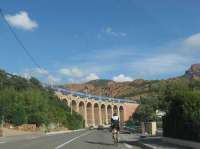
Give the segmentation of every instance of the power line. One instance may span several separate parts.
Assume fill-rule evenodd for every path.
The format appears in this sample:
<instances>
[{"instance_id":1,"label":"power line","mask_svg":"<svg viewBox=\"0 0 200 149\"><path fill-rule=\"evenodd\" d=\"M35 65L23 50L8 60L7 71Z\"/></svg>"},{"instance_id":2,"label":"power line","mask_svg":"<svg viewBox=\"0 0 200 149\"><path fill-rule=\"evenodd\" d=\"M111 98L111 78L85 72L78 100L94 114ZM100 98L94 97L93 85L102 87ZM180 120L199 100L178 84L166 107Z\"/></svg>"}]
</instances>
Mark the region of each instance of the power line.
<instances>
[{"instance_id":1,"label":"power line","mask_svg":"<svg viewBox=\"0 0 200 149\"><path fill-rule=\"evenodd\" d=\"M8 27L9 30L14 37L15 39L21 47L22 49L32 62L39 70L45 70L47 69L43 69L45 68L40 66L42 65L39 65L39 64L34 58L29 51L25 46L22 41L17 35L16 33L6 19L4 14L1 8L0 9L0 15L5 23ZM48 79L48 83L46 84L51 84L54 82L50 81L49 77L50 79L50 74L48 73L49 74L44 74L46 75Z\"/></svg>"},{"instance_id":2,"label":"power line","mask_svg":"<svg viewBox=\"0 0 200 149\"><path fill-rule=\"evenodd\" d=\"M39 64L38 62L37 64L37 62L28 50L20 39L17 35L15 31L13 30L11 26L6 19L4 14L1 8L0 10L0 14L3 20L8 27L9 30L14 37L15 39L21 47L25 53L30 59L34 65L40 69L42 69L42 68Z\"/></svg>"}]
</instances>

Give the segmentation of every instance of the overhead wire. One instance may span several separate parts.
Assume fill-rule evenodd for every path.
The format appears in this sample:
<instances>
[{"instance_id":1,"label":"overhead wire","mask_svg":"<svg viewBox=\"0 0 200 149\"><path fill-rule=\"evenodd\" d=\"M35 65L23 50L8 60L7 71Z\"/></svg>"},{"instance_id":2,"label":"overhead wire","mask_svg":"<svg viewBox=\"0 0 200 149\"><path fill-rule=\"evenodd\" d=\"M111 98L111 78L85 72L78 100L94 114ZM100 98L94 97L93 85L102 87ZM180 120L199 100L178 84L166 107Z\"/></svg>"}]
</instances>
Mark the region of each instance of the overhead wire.
<instances>
[{"instance_id":1,"label":"overhead wire","mask_svg":"<svg viewBox=\"0 0 200 149\"><path fill-rule=\"evenodd\" d=\"M1 8L0 10L0 14L3 20L7 26L9 30L15 39L21 47L22 49L25 53L30 59L35 66L40 69L42 69L42 68L39 64L34 58L25 46L21 39L18 37L16 33L13 29L9 23L6 19L3 11L2 10Z\"/></svg>"},{"instance_id":2,"label":"overhead wire","mask_svg":"<svg viewBox=\"0 0 200 149\"><path fill-rule=\"evenodd\" d=\"M37 68L41 71L44 71L42 70L46 71L46 69L39 64L31 54L22 41L18 36L17 34L13 29L9 23L6 19L5 15L2 9L0 7L0 15L7 26L10 32L13 36L17 42L20 46L27 56L32 62L36 67ZM48 79L50 78L50 74L44 73L47 77ZM48 81L48 87L51 83L52 86L52 82Z\"/></svg>"}]
</instances>

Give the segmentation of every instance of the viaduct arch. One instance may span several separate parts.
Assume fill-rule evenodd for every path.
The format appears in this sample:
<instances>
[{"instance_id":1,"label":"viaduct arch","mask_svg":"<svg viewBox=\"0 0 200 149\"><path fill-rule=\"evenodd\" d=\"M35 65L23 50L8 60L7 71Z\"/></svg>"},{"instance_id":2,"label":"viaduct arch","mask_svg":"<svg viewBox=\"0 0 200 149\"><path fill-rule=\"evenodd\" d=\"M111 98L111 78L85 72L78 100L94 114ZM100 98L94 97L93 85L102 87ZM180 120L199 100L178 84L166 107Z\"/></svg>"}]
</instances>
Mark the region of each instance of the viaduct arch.
<instances>
[{"instance_id":1,"label":"viaduct arch","mask_svg":"<svg viewBox=\"0 0 200 149\"><path fill-rule=\"evenodd\" d=\"M113 114L113 113L117 113L122 123L128 120L132 115L135 111L139 105L140 104L134 103L130 103L122 102L124 103L118 102L113 102L108 100L106 101L98 100L82 97L74 96L70 94L67 94L67 95L57 92L56 93L60 100L64 100L65 103L75 112L77 112L84 118L86 127L92 126L107 125L111 123L111 118Z\"/></svg>"}]
</instances>

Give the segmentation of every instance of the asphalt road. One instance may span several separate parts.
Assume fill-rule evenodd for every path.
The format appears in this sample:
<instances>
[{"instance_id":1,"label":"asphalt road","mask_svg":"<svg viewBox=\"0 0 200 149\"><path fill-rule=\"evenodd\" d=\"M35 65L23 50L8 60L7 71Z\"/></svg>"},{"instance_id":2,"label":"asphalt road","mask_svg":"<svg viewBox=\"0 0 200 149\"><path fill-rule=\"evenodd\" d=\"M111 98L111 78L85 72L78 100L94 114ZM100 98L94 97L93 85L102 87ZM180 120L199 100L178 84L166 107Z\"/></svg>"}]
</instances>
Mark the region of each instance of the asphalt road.
<instances>
[{"instance_id":1,"label":"asphalt road","mask_svg":"<svg viewBox=\"0 0 200 149\"><path fill-rule=\"evenodd\" d=\"M35 136L25 137L17 138L19 137L7 138L0 138L0 149L113 149L120 149L133 148L133 147L123 142L123 137L119 136L121 137L121 141L117 147L113 145L113 142L111 137L111 133L106 130L91 130L89 131L83 131L70 133L53 135L41 136ZM135 147L134 148L135 149L139 149L141 148Z\"/></svg>"}]
</instances>

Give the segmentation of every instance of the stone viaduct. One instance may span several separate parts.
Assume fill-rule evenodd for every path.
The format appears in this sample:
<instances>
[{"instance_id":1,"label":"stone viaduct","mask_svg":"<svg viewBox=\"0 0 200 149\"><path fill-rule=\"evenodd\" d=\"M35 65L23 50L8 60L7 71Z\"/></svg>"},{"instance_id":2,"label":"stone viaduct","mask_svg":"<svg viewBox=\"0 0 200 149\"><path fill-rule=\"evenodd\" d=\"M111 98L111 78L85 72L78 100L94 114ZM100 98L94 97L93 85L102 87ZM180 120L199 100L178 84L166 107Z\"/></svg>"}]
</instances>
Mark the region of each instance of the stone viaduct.
<instances>
[{"instance_id":1,"label":"stone viaduct","mask_svg":"<svg viewBox=\"0 0 200 149\"><path fill-rule=\"evenodd\" d=\"M73 111L77 112L82 115L85 121L85 127L102 125L104 126L110 124L113 113L117 113L120 118L120 122L122 123L128 120L132 115L135 111L139 105L136 101L124 99L116 99L107 97L103 97L87 95L82 93L74 92L64 89L60 89L56 91L56 95L60 98L59 99L64 101Z\"/></svg>"}]
</instances>

